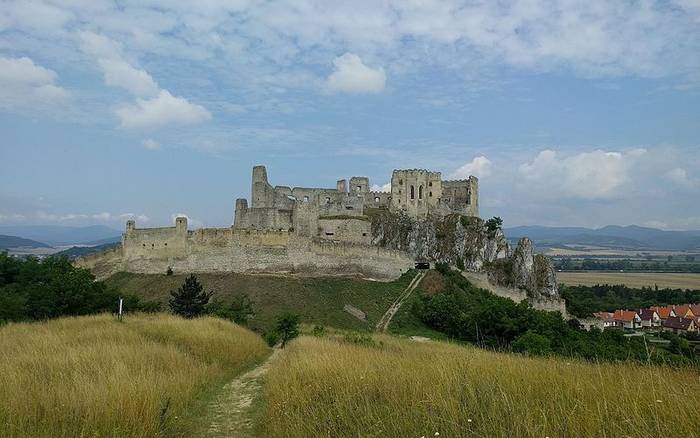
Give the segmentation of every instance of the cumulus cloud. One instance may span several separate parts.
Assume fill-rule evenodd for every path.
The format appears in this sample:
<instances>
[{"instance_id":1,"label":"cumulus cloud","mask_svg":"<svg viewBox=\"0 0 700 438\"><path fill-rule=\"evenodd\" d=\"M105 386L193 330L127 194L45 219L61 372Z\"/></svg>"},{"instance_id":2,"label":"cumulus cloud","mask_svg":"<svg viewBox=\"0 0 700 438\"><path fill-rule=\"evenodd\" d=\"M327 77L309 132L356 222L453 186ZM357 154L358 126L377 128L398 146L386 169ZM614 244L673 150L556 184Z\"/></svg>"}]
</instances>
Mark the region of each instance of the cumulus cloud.
<instances>
[{"instance_id":1,"label":"cumulus cloud","mask_svg":"<svg viewBox=\"0 0 700 438\"><path fill-rule=\"evenodd\" d=\"M543 150L530 162L520 165L519 172L526 184L527 190L535 191L550 197L566 197L592 200L613 198L622 195L623 188L630 180L630 170L634 161L646 152L638 149L627 152L614 152L599 150L580 153L566 157L561 157L553 150Z\"/></svg>"},{"instance_id":2,"label":"cumulus cloud","mask_svg":"<svg viewBox=\"0 0 700 438\"><path fill-rule=\"evenodd\" d=\"M327 90L333 93L364 94L374 94L382 92L385 88L386 76L383 67L372 68L364 64L358 55L350 53L345 53L344 55L335 58L333 62L334 66L334 70L327 80Z\"/></svg>"},{"instance_id":3,"label":"cumulus cloud","mask_svg":"<svg viewBox=\"0 0 700 438\"><path fill-rule=\"evenodd\" d=\"M693 188L700 185L700 179L690 177L685 169L680 167L676 167L668 171L665 175L667 179L676 184L683 187L688 188Z\"/></svg>"},{"instance_id":4,"label":"cumulus cloud","mask_svg":"<svg viewBox=\"0 0 700 438\"><path fill-rule=\"evenodd\" d=\"M0 57L0 107L12 109L17 106L25 108L34 105L53 105L64 103L70 96L66 90L55 84L57 75L54 71L36 64L29 57L13 58Z\"/></svg>"},{"instance_id":5,"label":"cumulus cloud","mask_svg":"<svg viewBox=\"0 0 700 438\"><path fill-rule=\"evenodd\" d=\"M492 162L484 156L477 156L470 162L466 163L453 172L449 177L455 179L465 179L472 175L481 178L491 175L492 169Z\"/></svg>"},{"instance_id":6,"label":"cumulus cloud","mask_svg":"<svg viewBox=\"0 0 700 438\"><path fill-rule=\"evenodd\" d=\"M371 191L380 192L391 192L391 184L390 182L383 185L380 185L376 184L372 185L370 189Z\"/></svg>"},{"instance_id":7,"label":"cumulus cloud","mask_svg":"<svg viewBox=\"0 0 700 438\"><path fill-rule=\"evenodd\" d=\"M142 143L143 147L149 150L157 150L161 147L160 143L154 140L149 138L142 141Z\"/></svg>"},{"instance_id":8,"label":"cumulus cloud","mask_svg":"<svg viewBox=\"0 0 700 438\"><path fill-rule=\"evenodd\" d=\"M161 90L156 98L148 99L137 99L135 105L128 105L117 109L116 114L121 121L121 127L128 129L152 129L161 127L169 124L186 125L194 124L211 119L211 114L202 106L191 103L185 98L173 96L166 90Z\"/></svg>"}]
</instances>

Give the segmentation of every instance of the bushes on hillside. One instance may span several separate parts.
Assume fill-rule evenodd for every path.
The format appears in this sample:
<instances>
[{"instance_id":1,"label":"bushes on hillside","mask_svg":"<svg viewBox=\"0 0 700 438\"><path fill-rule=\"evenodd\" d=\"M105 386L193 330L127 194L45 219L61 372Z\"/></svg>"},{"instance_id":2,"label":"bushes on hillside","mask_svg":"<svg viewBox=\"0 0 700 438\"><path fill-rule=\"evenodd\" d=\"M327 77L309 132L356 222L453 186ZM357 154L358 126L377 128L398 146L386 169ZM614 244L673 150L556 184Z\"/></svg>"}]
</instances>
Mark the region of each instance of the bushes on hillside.
<instances>
[{"instance_id":1,"label":"bushes on hillside","mask_svg":"<svg viewBox=\"0 0 700 438\"><path fill-rule=\"evenodd\" d=\"M685 361L683 356L645 345L642 337L626 337L619 331L581 330L578 324L565 321L558 312L535 311L527 302L516 303L509 299L493 295L489 291L472 286L462 275L443 266L437 266L445 279L445 285L440 293L422 296L414 305L412 310L426 325L455 339L468 341L487 348L525 352L536 355L556 354L594 360ZM678 351L684 350L679 344Z\"/></svg>"},{"instance_id":2,"label":"bushes on hillside","mask_svg":"<svg viewBox=\"0 0 700 438\"><path fill-rule=\"evenodd\" d=\"M34 258L21 259L9 256L5 253L0 253L0 323L11 321L41 320L63 316L73 316L91 314L108 311L116 312L119 298L124 298L124 311L156 311L159 307L158 303L141 301L137 296L121 296L117 290L109 288L102 282L96 281L94 276L88 270L74 267L66 257L51 257L41 260Z\"/></svg>"},{"instance_id":3,"label":"bushes on hillside","mask_svg":"<svg viewBox=\"0 0 700 438\"><path fill-rule=\"evenodd\" d=\"M169 307L174 314L187 318L192 318L204 315L207 309L207 305L213 294L212 292L206 292L204 288L195 275L193 273L186 278L184 283L176 290L170 292L171 297L169 301Z\"/></svg>"}]
</instances>

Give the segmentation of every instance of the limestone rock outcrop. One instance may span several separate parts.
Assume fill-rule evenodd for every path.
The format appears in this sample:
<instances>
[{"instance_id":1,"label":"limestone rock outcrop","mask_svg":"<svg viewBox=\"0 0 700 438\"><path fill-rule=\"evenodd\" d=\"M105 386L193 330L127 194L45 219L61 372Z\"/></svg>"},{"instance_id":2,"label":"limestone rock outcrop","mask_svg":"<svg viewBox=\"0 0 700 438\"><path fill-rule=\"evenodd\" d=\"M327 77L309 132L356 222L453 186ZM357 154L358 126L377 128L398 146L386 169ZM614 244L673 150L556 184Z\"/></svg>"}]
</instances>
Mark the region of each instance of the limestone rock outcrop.
<instances>
[{"instance_id":1,"label":"limestone rock outcrop","mask_svg":"<svg viewBox=\"0 0 700 438\"><path fill-rule=\"evenodd\" d=\"M526 291L528 296L534 299L551 298L558 298L558 288L555 271L551 262L546 256L535 254L532 242L527 237L520 240L515 250L511 250L510 244L500 229L489 230L484 220L474 217L467 217L455 214L446 216L430 216L423 220L417 220L400 213L384 211L372 214L372 244L391 249L406 251L415 259L453 265L464 271L487 273L490 281L502 286L511 287Z\"/></svg>"}]
</instances>

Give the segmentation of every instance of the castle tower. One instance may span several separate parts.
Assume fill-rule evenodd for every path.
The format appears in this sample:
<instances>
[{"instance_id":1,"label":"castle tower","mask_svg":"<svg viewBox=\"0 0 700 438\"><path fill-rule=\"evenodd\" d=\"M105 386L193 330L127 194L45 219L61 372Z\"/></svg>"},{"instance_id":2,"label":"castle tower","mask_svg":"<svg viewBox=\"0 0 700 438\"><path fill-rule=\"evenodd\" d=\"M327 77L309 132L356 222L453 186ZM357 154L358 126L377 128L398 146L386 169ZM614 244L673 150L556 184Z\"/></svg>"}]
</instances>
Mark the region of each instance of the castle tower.
<instances>
[{"instance_id":1,"label":"castle tower","mask_svg":"<svg viewBox=\"0 0 700 438\"><path fill-rule=\"evenodd\" d=\"M432 210L436 208L440 201L442 194L442 185L440 172L433 172L423 169L408 169L406 170L395 170L392 175L391 186L391 208L398 210L403 210L412 217L423 218Z\"/></svg>"},{"instance_id":2,"label":"castle tower","mask_svg":"<svg viewBox=\"0 0 700 438\"><path fill-rule=\"evenodd\" d=\"M181 216L180 216L176 218L175 225L177 234L185 234L187 233L188 225L187 217Z\"/></svg>"},{"instance_id":3,"label":"castle tower","mask_svg":"<svg viewBox=\"0 0 700 438\"><path fill-rule=\"evenodd\" d=\"M252 178L251 201L251 208L271 207L274 197L274 192L272 187L269 183L265 166L259 165L253 168Z\"/></svg>"},{"instance_id":4,"label":"castle tower","mask_svg":"<svg viewBox=\"0 0 700 438\"><path fill-rule=\"evenodd\" d=\"M355 194L364 194L369 192L369 178L365 177L355 177L350 178L350 193Z\"/></svg>"},{"instance_id":5,"label":"castle tower","mask_svg":"<svg viewBox=\"0 0 700 438\"><path fill-rule=\"evenodd\" d=\"M340 179L342 180L338 180L336 186L337 190L342 193L347 193L347 181L344 179Z\"/></svg>"}]
</instances>

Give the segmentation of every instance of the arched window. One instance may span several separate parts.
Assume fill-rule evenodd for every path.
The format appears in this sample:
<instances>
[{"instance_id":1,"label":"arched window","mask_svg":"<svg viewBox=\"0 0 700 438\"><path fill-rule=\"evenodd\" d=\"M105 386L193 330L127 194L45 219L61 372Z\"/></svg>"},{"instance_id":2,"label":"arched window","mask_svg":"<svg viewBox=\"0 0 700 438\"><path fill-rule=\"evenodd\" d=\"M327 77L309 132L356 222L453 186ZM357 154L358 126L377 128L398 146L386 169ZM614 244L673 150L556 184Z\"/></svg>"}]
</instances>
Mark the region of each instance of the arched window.
<instances>
[{"instance_id":1,"label":"arched window","mask_svg":"<svg viewBox=\"0 0 700 438\"><path fill-rule=\"evenodd\" d=\"M379 203L380 202L380 198L379 197L375 197L375 203Z\"/></svg>"},{"instance_id":2,"label":"arched window","mask_svg":"<svg viewBox=\"0 0 700 438\"><path fill-rule=\"evenodd\" d=\"M421 184L419 187L419 199L423 199L423 187Z\"/></svg>"},{"instance_id":3,"label":"arched window","mask_svg":"<svg viewBox=\"0 0 700 438\"><path fill-rule=\"evenodd\" d=\"M415 199L415 189L413 185L411 185L410 188L410 197L412 200Z\"/></svg>"}]
</instances>

